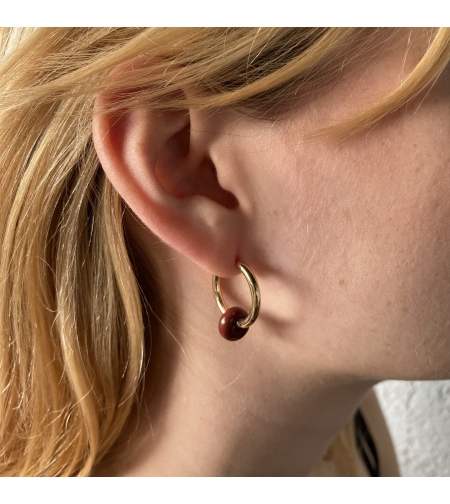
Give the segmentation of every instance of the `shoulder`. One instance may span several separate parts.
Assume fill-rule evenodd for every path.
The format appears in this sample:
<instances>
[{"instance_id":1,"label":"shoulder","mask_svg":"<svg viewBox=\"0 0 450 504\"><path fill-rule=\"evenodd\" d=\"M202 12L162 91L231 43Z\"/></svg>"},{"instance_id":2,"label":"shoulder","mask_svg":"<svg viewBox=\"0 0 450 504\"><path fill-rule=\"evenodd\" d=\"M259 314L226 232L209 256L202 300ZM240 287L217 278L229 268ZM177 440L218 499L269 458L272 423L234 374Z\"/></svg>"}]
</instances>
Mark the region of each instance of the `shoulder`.
<instances>
[{"instance_id":1,"label":"shoulder","mask_svg":"<svg viewBox=\"0 0 450 504\"><path fill-rule=\"evenodd\" d=\"M338 435L334 440L320 462L308 476L370 476L370 472L358 447L356 430L355 426L357 417L355 417ZM399 472L396 455L386 422L374 390L372 388L366 395L359 408L362 418L358 414L359 422L364 422L364 429L375 447L378 461L379 476L400 476Z\"/></svg>"},{"instance_id":2,"label":"shoulder","mask_svg":"<svg viewBox=\"0 0 450 504\"><path fill-rule=\"evenodd\" d=\"M397 460L391 436L384 416L378 401L375 391L372 388L366 395L360 406L360 410L371 434L377 449L379 464L380 476L400 476Z\"/></svg>"}]
</instances>

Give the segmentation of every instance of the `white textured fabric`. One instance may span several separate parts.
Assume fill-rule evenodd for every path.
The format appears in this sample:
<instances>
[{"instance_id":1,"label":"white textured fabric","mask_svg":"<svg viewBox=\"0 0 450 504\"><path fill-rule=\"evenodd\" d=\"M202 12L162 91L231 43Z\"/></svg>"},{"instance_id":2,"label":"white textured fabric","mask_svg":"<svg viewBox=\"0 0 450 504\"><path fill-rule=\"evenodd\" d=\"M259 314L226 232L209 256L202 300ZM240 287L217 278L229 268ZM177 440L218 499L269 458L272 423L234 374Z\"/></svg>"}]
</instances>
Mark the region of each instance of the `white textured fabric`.
<instances>
[{"instance_id":1,"label":"white textured fabric","mask_svg":"<svg viewBox=\"0 0 450 504\"><path fill-rule=\"evenodd\" d=\"M418 381L405 382L399 381L388 381L378 384L375 389L393 439L402 476L450 476L450 380L430 382Z\"/></svg>"}]
</instances>

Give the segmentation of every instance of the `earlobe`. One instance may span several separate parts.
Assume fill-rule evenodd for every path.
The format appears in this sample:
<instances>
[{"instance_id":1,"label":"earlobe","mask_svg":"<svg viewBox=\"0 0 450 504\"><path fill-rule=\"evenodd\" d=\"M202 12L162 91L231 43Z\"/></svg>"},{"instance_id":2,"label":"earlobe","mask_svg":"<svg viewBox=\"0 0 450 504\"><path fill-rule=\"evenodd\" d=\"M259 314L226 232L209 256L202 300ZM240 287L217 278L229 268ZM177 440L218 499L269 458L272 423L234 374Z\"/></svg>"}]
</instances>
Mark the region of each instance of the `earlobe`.
<instances>
[{"instance_id":1,"label":"earlobe","mask_svg":"<svg viewBox=\"0 0 450 504\"><path fill-rule=\"evenodd\" d=\"M220 186L214 165L209 155L207 134L202 136L201 130L207 131L207 124L194 124L199 115L187 110L156 111L143 104L118 112L107 113L116 96L110 91L100 94L96 100L93 118L93 138L100 162L107 176L126 203L153 233L211 273L221 276L233 276L239 272L236 265L242 228L238 202L234 195ZM195 127L196 131L195 137L190 133Z\"/></svg>"}]
</instances>

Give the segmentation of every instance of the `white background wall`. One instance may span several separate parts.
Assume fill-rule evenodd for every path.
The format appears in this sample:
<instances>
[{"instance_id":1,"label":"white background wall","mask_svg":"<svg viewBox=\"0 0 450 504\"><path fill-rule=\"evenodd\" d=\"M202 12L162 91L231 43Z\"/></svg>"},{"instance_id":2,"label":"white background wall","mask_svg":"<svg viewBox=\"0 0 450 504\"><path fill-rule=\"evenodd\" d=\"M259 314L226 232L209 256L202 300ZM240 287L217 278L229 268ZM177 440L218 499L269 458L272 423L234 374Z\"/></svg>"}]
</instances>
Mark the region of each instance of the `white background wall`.
<instances>
[{"instance_id":1,"label":"white background wall","mask_svg":"<svg viewBox=\"0 0 450 504\"><path fill-rule=\"evenodd\" d=\"M395 381L388 381L378 384L375 389L393 439L402 476L450 476L450 380L445 381L424 382L414 381L407 382Z\"/></svg>"}]
</instances>

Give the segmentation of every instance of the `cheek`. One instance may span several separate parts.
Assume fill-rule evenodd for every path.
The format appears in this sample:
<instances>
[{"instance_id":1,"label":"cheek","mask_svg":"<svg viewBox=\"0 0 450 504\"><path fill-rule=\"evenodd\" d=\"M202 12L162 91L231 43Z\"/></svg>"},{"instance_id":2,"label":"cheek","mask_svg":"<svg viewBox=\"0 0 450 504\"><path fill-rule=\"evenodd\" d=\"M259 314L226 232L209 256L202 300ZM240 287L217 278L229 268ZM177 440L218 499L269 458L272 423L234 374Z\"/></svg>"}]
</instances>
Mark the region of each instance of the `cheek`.
<instances>
[{"instance_id":1,"label":"cheek","mask_svg":"<svg viewBox=\"0 0 450 504\"><path fill-rule=\"evenodd\" d=\"M289 300L283 304L285 318L298 319L299 313L306 313L304 331L315 336L308 341L313 353L319 353L330 362L343 364L346 371L381 379L450 379L450 162L445 139L437 146L433 140L411 141L418 132L411 128L400 137L389 134L379 138L373 135L371 145L365 141L344 150L334 149L298 153L278 148L276 156L284 162L275 170L267 152L262 180L271 182L261 187L258 195L268 203L255 221L255 228L264 247L264 256L284 279L283 286L289 285Z\"/></svg>"},{"instance_id":2,"label":"cheek","mask_svg":"<svg viewBox=\"0 0 450 504\"><path fill-rule=\"evenodd\" d=\"M328 307L333 306L333 323L342 345L341 351L352 351L363 372L371 372L380 378L409 379L450 378L450 163L444 148L439 154L431 145L422 144L420 152L410 145L409 152L397 147L395 156L382 148L380 156L366 147L362 158L365 173L354 172L341 182L345 188L340 194L340 199L347 193L347 202L339 205L333 225L336 232L329 231L326 255L321 267L324 272L323 285L332 287L332 299L324 289L323 297Z\"/></svg>"},{"instance_id":3,"label":"cheek","mask_svg":"<svg viewBox=\"0 0 450 504\"><path fill-rule=\"evenodd\" d=\"M415 200L411 206L406 203L393 204L391 214L387 212L384 219L359 231L360 242L349 247L347 277L352 281L342 293L355 314L352 321L354 341L366 355L368 362L373 362L371 354L383 356L375 365L383 367L383 376L400 379L445 378L450 377L450 340L449 336L450 306L450 234L449 230L450 212L434 201L431 195L424 201Z\"/></svg>"},{"instance_id":4,"label":"cheek","mask_svg":"<svg viewBox=\"0 0 450 504\"><path fill-rule=\"evenodd\" d=\"M422 115L404 133L397 141L397 156L392 156L389 184L381 184L385 202L383 216L380 220L378 243L373 239L378 254L377 267L379 271L380 284L379 293L386 292L387 297L377 304L376 316L385 322L384 339L390 346L394 360L390 369L386 363L386 372L390 371L393 377L409 379L444 379L450 377L450 154L448 143L450 132L450 109L444 114L445 103L441 103L440 110L425 106Z\"/></svg>"}]
</instances>

